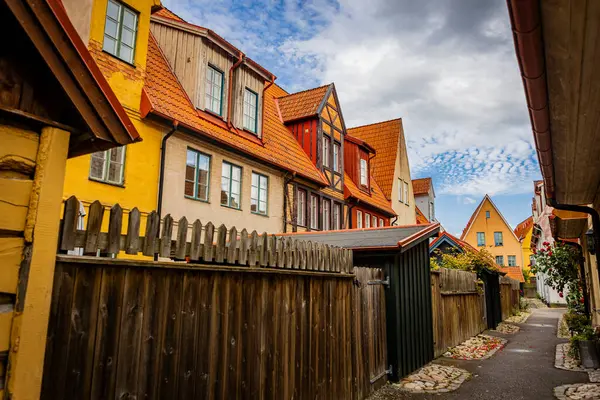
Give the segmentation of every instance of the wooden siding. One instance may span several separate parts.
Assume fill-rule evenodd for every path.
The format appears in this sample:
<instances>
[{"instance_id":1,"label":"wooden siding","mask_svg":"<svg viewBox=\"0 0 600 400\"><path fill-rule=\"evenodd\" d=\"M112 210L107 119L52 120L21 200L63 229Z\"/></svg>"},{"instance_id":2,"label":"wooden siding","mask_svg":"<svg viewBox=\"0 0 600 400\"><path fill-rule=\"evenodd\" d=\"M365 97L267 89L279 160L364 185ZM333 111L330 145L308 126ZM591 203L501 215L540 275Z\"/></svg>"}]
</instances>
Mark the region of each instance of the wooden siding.
<instances>
[{"instance_id":1,"label":"wooden siding","mask_svg":"<svg viewBox=\"0 0 600 400\"><path fill-rule=\"evenodd\" d=\"M513 279L505 277L500 277L500 290L501 306L502 320L504 320L512 315L514 310L519 308L520 295L519 290L520 290L520 286L519 282Z\"/></svg>"},{"instance_id":2,"label":"wooden siding","mask_svg":"<svg viewBox=\"0 0 600 400\"><path fill-rule=\"evenodd\" d=\"M234 86L233 91L232 114L231 114L233 125L240 129L244 129L243 122L244 99L245 89L249 89L257 94L257 129L256 133L258 137L262 137L262 113L263 91L265 84L265 80L245 65L240 65L234 72Z\"/></svg>"},{"instance_id":3,"label":"wooden siding","mask_svg":"<svg viewBox=\"0 0 600 400\"><path fill-rule=\"evenodd\" d=\"M253 269L233 271L219 270L219 266L205 266L200 270L186 264L160 265L147 261L133 265L114 260L86 263L89 258L61 257L57 263L47 344L42 399L67 398L87 399L117 398L306 399L322 398L343 399L362 399L386 381L384 288L380 286L369 286L367 281L381 277L381 270L355 271L361 282L360 288L353 284L354 276L318 276L313 272L274 271L268 274Z\"/></svg>"},{"instance_id":4,"label":"wooden siding","mask_svg":"<svg viewBox=\"0 0 600 400\"><path fill-rule=\"evenodd\" d=\"M313 163L317 165L318 160L317 145L318 120L314 117L313 119L303 120L294 122L288 125L288 128L300 144Z\"/></svg>"},{"instance_id":5,"label":"wooden siding","mask_svg":"<svg viewBox=\"0 0 600 400\"><path fill-rule=\"evenodd\" d=\"M200 78L206 75L200 75L200 65L202 61L202 38L189 32L183 31L159 23L151 22L151 30L167 60L172 69L190 98L198 106L203 103L197 103L200 82Z\"/></svg>"}]
</instances>

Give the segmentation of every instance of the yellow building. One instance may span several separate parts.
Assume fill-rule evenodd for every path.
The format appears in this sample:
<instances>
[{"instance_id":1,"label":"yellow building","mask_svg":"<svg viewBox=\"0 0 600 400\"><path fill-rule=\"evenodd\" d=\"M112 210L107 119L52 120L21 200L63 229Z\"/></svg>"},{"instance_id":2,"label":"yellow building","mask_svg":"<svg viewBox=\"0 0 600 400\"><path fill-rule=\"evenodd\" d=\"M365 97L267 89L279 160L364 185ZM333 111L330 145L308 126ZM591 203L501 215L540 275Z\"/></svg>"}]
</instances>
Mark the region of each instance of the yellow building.
<instances>
[{"instance_id":1,"label":"yellow building","mask_svg":"<svg viewBox=\"0 0 600 400\"><path fill-rule=\"evenodd\" d=\"M504 271L512 278L517 279L522 282L524 281L522 273L523 259L521 243L510 226L491 199L487 194L478 206L468 222L464 230L460 239L479 249L484 249L494 256L497 264L504 267Z\"/></svg>"},{"instance_id":2,"label":"yellow building","mask_svg":"<svg viewBox=\"0 0 600 400\"><path fill-rule=\"evenodd\" d=\"M521 243L521 248L523 264L523 270L528 272L532 268L530 267L533 254L531 250L531 242L533 227L533 217L531 216L526 219L517 225L514 231L515 234Z\"/></svg>"},{"instance_id":3,"label":"yellow building","mask_svg":"<svg viewBox=\"0 0 600 400\"><path fill-rule=\"evenodd\" d=\"M126 212L137 206L143 216L157 207L157 198L161 142L163 130L151 122L142 120L140 116L140 105L145 78L151 13L153 8L160 6L160 0L62 0L66 11L82 39L140 135L142 140L136 144L103 151L69 160L67 164L63 199L75 195L86 208L91 202L98 200L108 207L118 202ZM145 219L143 218L141 228L143 233Z\"/></svg>"}]
</instances>

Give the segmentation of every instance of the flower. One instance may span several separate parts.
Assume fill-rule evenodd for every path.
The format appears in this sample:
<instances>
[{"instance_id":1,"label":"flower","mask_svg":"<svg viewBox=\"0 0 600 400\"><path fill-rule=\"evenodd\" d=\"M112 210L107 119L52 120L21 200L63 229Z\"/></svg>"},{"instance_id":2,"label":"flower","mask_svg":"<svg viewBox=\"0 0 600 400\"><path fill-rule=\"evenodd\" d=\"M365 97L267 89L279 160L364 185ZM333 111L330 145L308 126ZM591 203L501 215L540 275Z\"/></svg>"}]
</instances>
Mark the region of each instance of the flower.
<instances>
[{"instance_id":1,"label":"flower","mask_svg":"<svg viewBox=\"0 0 600 400\"><path fill-rule=\"evenodd\" d=\"M552 256L553 252L552 254L552 251L548 251L548 256Z\"/></svg>"},{"instance_id":2,"label":"flower","mask_svg":"<svg viewBox=\"0 0 600 400\"><path fill-rule=\"evenodd\" d=\"M549 246L550 243L546 241L544 242L543 243L544 246Z\"/></svg>"},{"instance_id":3,"label":"flower","mask_svg":"<svg viewBox=\"0 0 600 400\"><path fill-rule=\"evenodd\" d=\"M580 298L580 303L584 303L585 301L583 297Z\"/></svg>"},{"instance_id":4,"label":"flower","mask_svg":"<svg viewBox=\"0 0 600 400\"><path fill-rule=\"evenodd\" d=\"M563 298L563 292L559 292L558 295L559 293L559 297Z\"/></svg>"}]
</instances>

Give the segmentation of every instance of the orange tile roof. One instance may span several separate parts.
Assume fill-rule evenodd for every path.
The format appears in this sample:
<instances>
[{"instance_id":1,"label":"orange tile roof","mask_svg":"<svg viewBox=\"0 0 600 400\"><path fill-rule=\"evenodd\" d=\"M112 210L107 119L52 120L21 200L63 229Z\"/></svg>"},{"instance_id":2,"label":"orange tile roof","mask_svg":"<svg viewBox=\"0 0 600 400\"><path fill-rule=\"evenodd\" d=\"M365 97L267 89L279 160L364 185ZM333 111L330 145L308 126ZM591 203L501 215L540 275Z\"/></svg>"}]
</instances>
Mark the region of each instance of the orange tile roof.
<instances>
[{"instance_id":1,"label":"orange tile roof","mask_svg":"<svg viewBox=\"0 0 600 400\"><path fill-rule=\"evenodd\" d=\"M517 226L514 230L515 235L516 235L520 242L523 239L527 233L533 226L533 218L534 217L530 216L529 217L517 225Z\"/></svg>"},{"instance_id":2,"label":"orange tile roof","mask_svg":"<svg viewBox=\"0 0 600 400\"><path fill-rule=\"evenodd\" d=\"M147 74L142 101L142 113L144 117L149 113L171 120L177 120L180 127L184 127L196 133L221 143L288 171L295 172L306 178L324 185L328 184L321 173L315 166L290 132L280 120L274 98L286 95L285 91L276 85L271 85L266 91L264 97L265 108L262 144L257 140L252 140L202 117L202 112L196 109L173 72L161 51L153 35L151 33L148 48Z\"/></svg>"},{"instance_id":3,"label":"orange tile roof","mask_svg":"<svg viewBox=\"0 0 600 400\"><path fill-rule=\"evenodd\" d=\"M516 266L518 267L500 267L500 272L502 272L506 273L506 276L513 279L517 280L520 282L525 282L521 267Z\"/></svg>"},{"instance_id":4,"label":"orange tile roof","mask_svg":"<svg viewBox=\"0 0 600 400\"><path fill-rule=\"evenodd\" d=\"M417 224L429 224L429 220L428 220L417 206L415 206Z\"/></svg>"},{"instance_id":5,"label":"orange tile roof","mask_svg":"<svg viewBox=\"0 0 600 400\"><path fill-rule=\"evenodd\" d=\"M371 176L371 195L370 195L359 189L347 174L345 174L344 179L345 189L344 191L347 198L351 197L359 200L391 216L396 216L395 212L391 207L388 200L384 195L382 190L377 183L375 179Z\"/></svg>"},{"instance_id":6,"label":"orange tile roof","mask_svg":"<svg viewBox=\"0 0 600 400\"><path fill-rule=\"evenodd\" d=\"M416 196L426 194L428 194L432 184L432 178L430 177L426 177L428 178L424 178L416 179L412 180L413 190L414 195Z\"/></svg>"},{"instance_id":7,"label":"orange tile roof","mask_svg":"<svg viewBox=\"0 0 600 400\"><path fill-rule=\"evenodd\" d=\"M282 95L278 100L279 107L283 121L287 122L304 118L316 115L319 107L322 102L325 95L331 86L332 84L327 85L291 94Z\"/></svg>"},{"instance_id":8,"label":"orange tile roof","mask_svg":"<svg viewBox=\"0 0 600 400\"><path fill-rule=\"evenodd\" d=\"M396 119L357 127L348 129L348 134L364 141L374 148L376 152L376 156L371 160L372 172L374 177L381 186L385 196L390 200L392 190L398 146L399 140L404 140L403 134L402 119Z\"/></svg>"},{"instance_id":9,"label":"orange tile roof","mask_svg":"<svg viewBox=\"0 0 600 400\"><path fill-rule=\"evenodd\" d=\"M153 15L173 19L181 22L185 22L183 19L173 12L165 7L162 7L161 9L153 13Z\"/></svg>"}]
</instances>

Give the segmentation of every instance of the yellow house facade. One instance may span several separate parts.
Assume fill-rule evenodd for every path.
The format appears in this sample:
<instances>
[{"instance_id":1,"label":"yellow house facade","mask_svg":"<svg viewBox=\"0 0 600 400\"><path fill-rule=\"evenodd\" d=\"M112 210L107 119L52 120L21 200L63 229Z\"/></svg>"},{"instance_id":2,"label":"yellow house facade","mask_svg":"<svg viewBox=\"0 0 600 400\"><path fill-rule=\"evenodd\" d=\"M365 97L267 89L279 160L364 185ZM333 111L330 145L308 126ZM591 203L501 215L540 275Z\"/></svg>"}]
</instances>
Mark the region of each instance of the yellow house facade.
<instances>
[{"instance_id":1,"label":"yellow house facade","mask_svg":"<svg viewBox=\"0 0 600 400\"><path fill-rule=\"evenodd\" d=\"M506 267L523 267L523 262L522 245L512 229L499 210L488 195L486 195L474 212L464 230L460 239L479 249L484 249L494 256L497 264Z\"/></svg>"},{"instance_id":2,"label":"yellow house facade","mask_svg":"<svg viewBox=\"0 0 600 400\"><path fill-rule=\"evenodd\" d=\"M533 228L533 217L531 216L526 219L517 225L514 231L515 234L521 243L521 248L523 264L523 270L528 272L531 268L530 266L533 253L532 254L531 247L531 243Z\"/></svg>"},{"instance_id":3,"label":"yellow house facade","mask_svg":"<svg viewBox=\"0 0 600 400\"><path fill-rule=\"evenodd\" d=\"M163 130L149 121L141 120L140 105L145 78L151 13L153 8L160 6L160 0L63 0L64 6L72 22L110 86L143 140L138 143L71 159L67 163L63 195L63 200L74 194L86 209L96 199L108 207L119 202L126 214L134 207L138 207L143 217L149 212L156 209L160 158L160 149ZM146 223L142 217L142 233Z\"/></svg>"}]
</instances>

